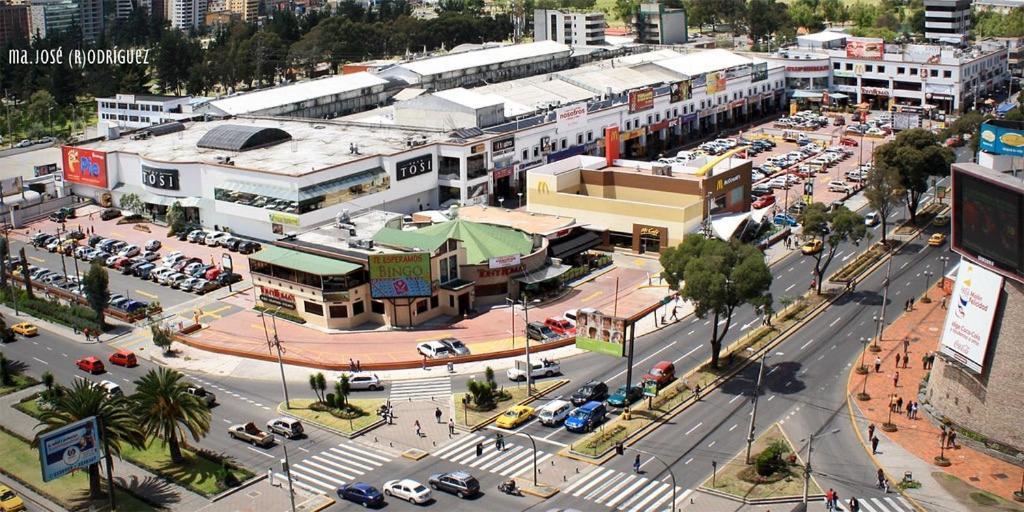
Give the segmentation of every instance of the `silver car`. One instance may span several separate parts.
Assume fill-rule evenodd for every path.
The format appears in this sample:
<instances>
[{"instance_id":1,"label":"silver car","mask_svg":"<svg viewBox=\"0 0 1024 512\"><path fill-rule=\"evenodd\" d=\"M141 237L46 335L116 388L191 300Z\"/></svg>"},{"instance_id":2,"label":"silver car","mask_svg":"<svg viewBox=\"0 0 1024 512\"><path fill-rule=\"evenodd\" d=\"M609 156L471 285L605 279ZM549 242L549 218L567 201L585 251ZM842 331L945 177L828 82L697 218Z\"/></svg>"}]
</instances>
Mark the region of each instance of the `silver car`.
<instances>
[{"instance_id":1,"label":"silver car","mask_svg":"<svg viewBox=\"0 0 1024 512\"><path fill-rule=\"evenodd\" d=\"M385 389L382 382L376 374L358 372L360 373L348 374L350 388L353 390L365 390L373 391Z\"/></svg>"}]
</instances>

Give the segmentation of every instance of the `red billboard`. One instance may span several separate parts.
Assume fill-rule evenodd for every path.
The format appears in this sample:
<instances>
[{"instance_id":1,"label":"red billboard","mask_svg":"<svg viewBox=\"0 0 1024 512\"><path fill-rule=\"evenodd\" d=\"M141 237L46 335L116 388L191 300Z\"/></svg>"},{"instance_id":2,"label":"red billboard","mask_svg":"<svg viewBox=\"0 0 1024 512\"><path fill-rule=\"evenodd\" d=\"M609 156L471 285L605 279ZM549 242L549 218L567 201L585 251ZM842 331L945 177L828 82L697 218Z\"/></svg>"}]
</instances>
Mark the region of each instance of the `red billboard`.
<instances>
[{"instance_id":1,"label":"red billboard","mask_svg":"<svg viewBox=\"0 0 1024 512\"><path fill-rule=\"evenodd\" d=\"M610 126L605 128L605 142L606 164L609 166L613 165L613 162L619 158L620 154L620 132L618 126Z\"/></svg>"},{"instance_id":2,"label":"red billboard","mask_svg":"<svg viewBox=\"0 0 1024 512\"><path fill-rule=\"evenodd\" d=\"M106 158L106 152L68 146L62 146L62 155L64 174L64 180L70 182L102 188L108 188Z\"/></svg>"},{"instance_id":3,"label":"red billboard","mask_svg":"<svg viewBox=\"0 0 1024 512\"><path fill-rule=\"evenodd\" d=\"M847 41L846 50L847 58L869 59L878 60L883 58L884 50L884 41L880 39L876 40L855 40L851 39Z\"/></svg>"},{"instance_id":4,"label":"red billboard","mask_svg":"<svg viewBox=\"0 0 1024 512\"><path fill-rule=\"evenodd\" d=\"M643 88L645 89L635 90L630 92L628 97L629 101L629 112L633 113L653 108L654 104L654 90L651 88Z\"/></svg>"}]
</instances>

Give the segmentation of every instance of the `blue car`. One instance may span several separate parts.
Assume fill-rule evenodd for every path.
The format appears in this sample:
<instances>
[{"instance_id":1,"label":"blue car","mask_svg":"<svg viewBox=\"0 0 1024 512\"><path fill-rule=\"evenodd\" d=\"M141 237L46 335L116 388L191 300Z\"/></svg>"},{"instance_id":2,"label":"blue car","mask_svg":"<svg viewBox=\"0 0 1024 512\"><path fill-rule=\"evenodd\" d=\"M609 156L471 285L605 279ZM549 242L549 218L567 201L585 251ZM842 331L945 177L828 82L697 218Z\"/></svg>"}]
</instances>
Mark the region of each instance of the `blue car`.
<instances>
[{"instance_id":1,"label":"blue car","mask_svg":"<svg viewBox=\"0 0 1024 512\"><path fill-rule=\"evenodd\" d=\"M605 406L602 402L592 401L584 404L571 412L564 422L564 427L571 432L589 432L605 421L607 411Z\"/></svg>"},{"instance_id":2,"label":"blue car","mask_svg":"<svg viewBox=\"0 0 1024 512\"><path fill-rule=\"evenodd\" d=\"M368 484L361 482L355 482L355 483L343 485L337 489L337 493L340 498L357 503L363 506L373 506L375 507L384 505L384 496L378 489Z\"/></svg>"},{"instance_id":3,"label":"blue car","mask_svg":"<svg viewBox=\"0 0 1024 512\"><path fill-rule=\"evenodd\" d=\"M787 214L776 214L773 220L774 224L781 225L787 225L791 227L794 227L798 225L797 220L793 217Z\"/></svg>"}]
</instances>

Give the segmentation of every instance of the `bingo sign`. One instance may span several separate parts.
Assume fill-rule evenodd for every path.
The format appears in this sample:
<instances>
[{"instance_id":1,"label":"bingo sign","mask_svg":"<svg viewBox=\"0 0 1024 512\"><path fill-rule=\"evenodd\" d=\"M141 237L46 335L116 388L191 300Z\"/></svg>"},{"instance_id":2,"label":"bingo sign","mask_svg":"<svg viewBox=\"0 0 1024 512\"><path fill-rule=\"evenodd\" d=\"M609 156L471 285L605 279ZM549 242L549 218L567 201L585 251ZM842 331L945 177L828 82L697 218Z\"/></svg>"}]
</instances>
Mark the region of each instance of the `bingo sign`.
<instances>
[{"instance_id":1,"label":"bingo sign","mask_svg":"<svg viewBox=\"0 0 1024 512\"><path fill-rule=\"evenodd\" d=\"M423 297L432 296L430 253L423 252L417 253L376 254L369 256L369 267L371 294L372 298L402 298Z\"/></svg>"},{"instance_id":2,"label":"bingo sign","mask_svg":"<svg viewBox=\"0 0 1024 512\"><path fill-rule=\"evenodd\" d=\"M69 182L103 188L107 188L108 184L107 179L106 156L105 152L67 146L62 146L62 156L64 171L64 179Z\"/></svg>"},{"instance_id":3,"label":"bingo sign","mask_svg":"<svg viewBox=\"0 0 1024 512\"><path fill-rule=\"evenodd\" d=\"M45 483L61 477L71 472L100 462L102 457L101 442L97 419L93 416L40 435L38 446L42 476Z\"/></svg>"}]
</instances>

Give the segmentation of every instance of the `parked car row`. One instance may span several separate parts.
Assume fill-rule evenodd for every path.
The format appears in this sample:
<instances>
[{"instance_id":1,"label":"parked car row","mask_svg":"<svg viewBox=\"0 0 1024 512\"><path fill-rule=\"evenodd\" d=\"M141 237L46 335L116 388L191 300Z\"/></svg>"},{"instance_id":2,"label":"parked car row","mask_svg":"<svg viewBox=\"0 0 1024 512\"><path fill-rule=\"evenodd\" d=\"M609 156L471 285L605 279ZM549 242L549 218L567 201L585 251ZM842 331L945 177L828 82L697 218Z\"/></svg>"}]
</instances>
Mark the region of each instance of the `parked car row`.
<instances>
[{"instance_id":1,"label":"parked car row","mask_svg":"<svg viewBox=\"0 0 1024 512\"><path fill-rule=\"evenodd\" d=\"M808 110L804 110L796 113L795 115L783 117L774 122L774 126L778 128L794 128L814 130L822 127L829 126L829 117L816 114L812 111Z\"/></svg>"},{"instance_id":2,"label":"parked car row","mask_svg":"<svg viewBox=\"0 0 1024 512\"><path fill-rule=\"evenodd\" d=\"M178 236L179 240L197 243L212 247L220 247L243 254L250 254L258 251L262 248L259 243L234 237L230 233L219 231L210 232L200 229L194 229L186 232L184 231Z\"/></svg>"}]
</instances>

